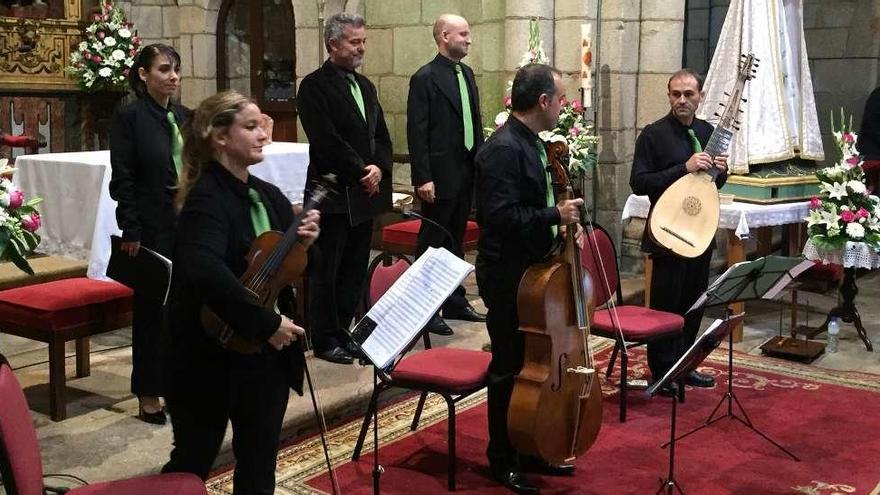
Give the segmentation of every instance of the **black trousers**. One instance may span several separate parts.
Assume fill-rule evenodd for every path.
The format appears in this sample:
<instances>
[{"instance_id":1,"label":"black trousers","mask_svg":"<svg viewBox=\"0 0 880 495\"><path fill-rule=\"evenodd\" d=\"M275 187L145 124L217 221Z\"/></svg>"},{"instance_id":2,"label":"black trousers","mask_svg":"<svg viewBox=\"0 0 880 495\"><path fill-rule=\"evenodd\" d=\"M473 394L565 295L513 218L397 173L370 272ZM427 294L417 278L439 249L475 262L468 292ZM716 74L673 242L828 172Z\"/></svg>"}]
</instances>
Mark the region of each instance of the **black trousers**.
<instances>
[{"instance_id":1,"label":"black trousers","mask_svg":"<svg viewBox=\"0 0 880 495\"><path fill-rule=\"evenodd\" d=\"M684 329L680 335L649 342L647 348L649 367L654 380L660 379L694 342L700 326L704 311L700 310L684 315L707 287L712 250L711 248L697 258L685 258L670 254L654 255L650 306L653 309L679 314L685 317Z\"/></svg>"},{"instance_id":2,"label":"black trousers","mask_svg":"<svg viewBox=\"0 0 880 495\"><path fill-rule=\"evenodd\" d=\"M133 297L132 332L132 359L131 390L133 394L139 397L158 397L163 396L162 359L161 351L165 330L165 307L159 303L135 293Z\"/></svg>"},{"instance_id":3,"label":"black trousers","mask_svg":"<svg viewBox=\"0 0 880 495\"><path fill-rule=\"evenodd\" d=\"M315 257L309 262L308 297L309 331L316 352L323 352L348 342L348 337L344 330L349 328L357 305L361 298L366 277L373 226L372 220L361 223L355 226L350 226L348 214L321 214L321 233L309 253Z\"/></svg>"},{"instance_id":4,"label":"black trousers","mask_svg":"<svg viewBox=\"0 0 880 495\"><path fill-rule=\"evenodd\" d=\"M471 188L466 188L459 197L451 199L435 199L435 203L422 202L422 215L436 222L448 231L451 237L441 230L428 222L422 222L417 241L417 252L419 256L430 247L443 247L460 258L464 258L462 245L471 206ZM465 288L460 284L444 303L442 309L456 312L468 306Z\"/></svg>"},{"instance_id":5,"label":"black trousers","mask_svg":"<svg viewBox=\"0 0 880 495\"><path fill-rule=\"evenodd\" d=\"M206 480L222 444L228 421L232 422L233 436L232 444L236 462L234 473L234 495L272 495L275 490L275 468L281 427L289 396L289 387L284 373L275 356L265 353L258 356L265 361L257 366L216 369L216 375L196 371L169 384L166 400L173 428L174 446L168 463L163 467L162 472L190 472Z\"/></svg>"},{"instance_id":6,"label":"black trousers","mask_svg":"<svg viewBox=\"0 0 880 495\"><path fill-rule=\"evenodd\" d=\"M509 440L507 416L514 384L514 377L522 368L524 356L524 336L519 330L516 301L517 287L522 274L517 271L497 265L482 265L478 262L476 273L480 294L488 310L486 323L491 343L492 358L489 369L487 397L489 441L487 449L487 456L492 470L501 471L518 469L518 453Z\"/></svg>"}]
</instances>

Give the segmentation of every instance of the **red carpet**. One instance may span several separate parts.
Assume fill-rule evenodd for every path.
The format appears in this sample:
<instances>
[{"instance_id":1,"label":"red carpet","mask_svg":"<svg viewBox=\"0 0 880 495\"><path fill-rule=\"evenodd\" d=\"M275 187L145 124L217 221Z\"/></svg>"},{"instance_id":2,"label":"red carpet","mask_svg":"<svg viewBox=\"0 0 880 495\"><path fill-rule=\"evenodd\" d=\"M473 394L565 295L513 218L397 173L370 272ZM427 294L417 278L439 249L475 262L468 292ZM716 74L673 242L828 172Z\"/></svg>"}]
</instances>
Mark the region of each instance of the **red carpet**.
<instances>
[{"instance_id":1,"label":"red carpet","mask_svg":"<svg viewBox=\"0 0 880 495\"><path fill-rule=\"evenodd\" d=\"M676 451L676 479L687 494L800 494L819 495L880 493L880 381L876 375L830 371L767 358L737 354L735 360L734 390L755 425L802 459L796 462L738 422L726 419L679 442ZM654 494L667 472L668 451L659 447L669 436L671 404L668 398L645 399L642 392L630 393L628 422L619 424L617 395L613 393L615 376L606 388L603 429L595 446L577 461L577 476L564 478L532 476L545 494ZM380 426L380 460L386 470L381 479L383 494L446 494L446 434L445 407L437 404L429 415L440 422L410 434L408 426L414 401L406 401L387 410ZM458 417L458 450L457 493L503 494L509 492L490 481L484 452L487 438L484 395L480 395L469 409L463 404ZM329 477L321 472L320 456L308 456L315 443L314 439L279 453L279 493L330 492ZM357 463L348 462L359 420L334 430L333 456L339 463L336 471L343 494L371 494L372 453L368 450ZM678 432L684 432L704 421L726 389L726 354L715 353L701 369L718 377L718 389L688 390L687 399L678 409ZM646 364L643 353L633 352L633 375L643 375Z\"/></svg>"}]
</instances>

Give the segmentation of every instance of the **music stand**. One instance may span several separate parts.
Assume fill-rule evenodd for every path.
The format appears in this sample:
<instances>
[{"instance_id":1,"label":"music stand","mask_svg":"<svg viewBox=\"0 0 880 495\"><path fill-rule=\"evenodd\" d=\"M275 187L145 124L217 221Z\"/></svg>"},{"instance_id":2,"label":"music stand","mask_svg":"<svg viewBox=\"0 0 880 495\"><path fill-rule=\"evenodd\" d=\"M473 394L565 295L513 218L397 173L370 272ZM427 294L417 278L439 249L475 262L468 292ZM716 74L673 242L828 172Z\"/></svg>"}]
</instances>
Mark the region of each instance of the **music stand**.
<instances>
[{"instance_id":1,"label":"music stand","mask_svg":"<svg viewBox=\"0 0 880 495\"><path fill-rule=\"evenodd\" d=\"M667 386L673 390L670 436L670 441L662 447L670 444L668 474L667 479L661 479L661 487L656 493L672 494L674 489L683 494L682 490L674 478L674 465L676 434L676 423L678 396L679 387L683 387L684 376L699 365L713 350L717 348L726 335L730 335L732 326L740 321L744 314L740 314L715 321L694 343L661 379L653 383L646 391L651 396L655 395L660 389Z\"/></svg>"},{"instance_id":2,"label":"music stand","mask_svg":"<svg viewBox=\"0 0 880 495\"><path fill-rule=\"evenodd\" d=\"M722 305L726 306L733 303L757 299L772 299L802 272L811 266L813 262L797 257L767 256L748 262L736 263L710 285L688 312L703 307ZM680 440L724 418L735 419L772 444L796 461L801 461L797 456L755 427L733 390L732 380L733 360L733 336L731 331L728 335L728 384L727 391L703 424L676 438ZM715 415L726 400L727 412L717 417ZM734 401L742 414L741 418L733 409ZM731 313L728 307L728 320Z\"/></svg>"}]
</instances>

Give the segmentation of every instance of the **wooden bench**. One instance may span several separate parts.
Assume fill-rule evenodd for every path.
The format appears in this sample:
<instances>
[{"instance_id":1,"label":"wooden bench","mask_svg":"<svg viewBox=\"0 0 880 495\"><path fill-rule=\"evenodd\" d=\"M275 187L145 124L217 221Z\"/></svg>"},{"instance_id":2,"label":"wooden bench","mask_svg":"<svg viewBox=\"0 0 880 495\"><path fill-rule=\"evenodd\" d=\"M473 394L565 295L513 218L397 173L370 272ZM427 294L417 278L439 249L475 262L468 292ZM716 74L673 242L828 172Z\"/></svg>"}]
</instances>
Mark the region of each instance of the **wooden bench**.
<instances>
[{"instance_id":1,"label":"wooden bench","mask_svg":"<svg viewBox=\"0 0 880 495\"><path fill-rule=\"evenodd\" d=\"M11 262L0 263L0 290L7 289L68 278L85 277L88 265L85 261L74 260L58 256L38 256L27 259L34 272L32 276L22 271Z\"/></svg>"},{"instance_id":2,"label":"wooden bench","mask_svg":"<svg viewBox=\"0 0 880 495\"><path fill-rule=\"evenodd\" d=\"M123 285L113 282L78 277L59 280L0 291L0 332L47 343L49 347L49 369L50 415L53 421L60 421L66 418L66 405L65 342L76 340L76 378L90 375L89 349L91 336L131 325L132 291Z\"/></svg>"}]
</instances>

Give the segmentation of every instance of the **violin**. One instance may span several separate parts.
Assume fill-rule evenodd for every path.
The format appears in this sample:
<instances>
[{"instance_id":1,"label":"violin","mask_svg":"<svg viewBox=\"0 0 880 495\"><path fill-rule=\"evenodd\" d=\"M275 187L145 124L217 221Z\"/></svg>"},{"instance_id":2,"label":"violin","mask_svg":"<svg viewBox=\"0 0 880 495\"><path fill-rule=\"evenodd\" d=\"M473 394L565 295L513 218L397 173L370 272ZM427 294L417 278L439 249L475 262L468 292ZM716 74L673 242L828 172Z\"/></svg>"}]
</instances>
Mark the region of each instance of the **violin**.
<instances>
[{"instance_id":1,"label":"violin","mask_svg":"<svg viewBox=\"0 0 880 495\"><path fill-rule=\"evenodd\" d=\"M516 377L508 415L508 431L511 442L520 453L539 457L553 464L568 463L586 452L597 439L602 420L601 386L595 368L589 340L593 305L593 281L581 264L579 247L576 242L577 224L564 226L566 234L561 250L547 262L531 266L522 277L517 293L517 306L520 328L525 338L524 367ZM548 145L548 160L554 186L558 187L560 199L575 199L564 162L569 154L565 143L555 142Z\"/></svg>"}]
</instances>

